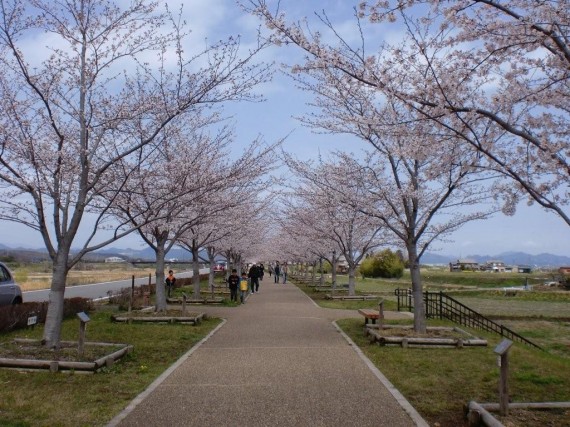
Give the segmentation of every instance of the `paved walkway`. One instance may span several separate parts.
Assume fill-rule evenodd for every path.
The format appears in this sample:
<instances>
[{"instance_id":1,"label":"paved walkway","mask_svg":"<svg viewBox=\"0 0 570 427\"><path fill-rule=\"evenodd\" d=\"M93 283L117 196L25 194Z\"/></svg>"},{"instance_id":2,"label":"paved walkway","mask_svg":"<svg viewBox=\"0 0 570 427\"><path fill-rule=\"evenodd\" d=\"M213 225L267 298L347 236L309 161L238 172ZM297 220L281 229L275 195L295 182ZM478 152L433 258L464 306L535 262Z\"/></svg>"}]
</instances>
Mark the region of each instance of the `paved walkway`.
<instances>
[{"instance_id":1,"label":"paved walkway","mask_svg":"<svg viewBox=\"0 0 570 427\"><path fill-rule=\"evenodd\" d=\"M214 333L178 361L111 422L108 426L347 426L428 426L410 405L361 354L331 322L346 315L347 311L320 309L301 291L293 285L275 285L267 275L260 288L260 292L250 296L246 303L239 307L208 307L205 311L210 315L228 319ZM406 314L390 313L393 317Z\"/></svg>"}]
</instances>

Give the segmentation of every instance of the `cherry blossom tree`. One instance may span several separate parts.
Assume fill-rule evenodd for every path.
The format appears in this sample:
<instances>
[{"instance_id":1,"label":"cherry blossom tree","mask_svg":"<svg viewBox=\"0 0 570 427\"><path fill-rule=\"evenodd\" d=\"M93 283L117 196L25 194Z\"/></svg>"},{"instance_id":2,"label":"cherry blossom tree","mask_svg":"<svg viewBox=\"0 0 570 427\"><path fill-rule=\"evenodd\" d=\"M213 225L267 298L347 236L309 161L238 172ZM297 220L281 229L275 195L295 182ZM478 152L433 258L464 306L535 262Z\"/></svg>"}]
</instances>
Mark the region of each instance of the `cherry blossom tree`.
<instances>
[{"instance_id":1,"label":"cherry blossom tree","mask_svg":"<svg viewBox=\"0 0 570 427\"><path fill-rule=\"evenodd\" d=\"M230 135L223 130L212 138L203 133L193 134L184 128L175 130L170 128L160 148L153 147L150 154L133 159L137 165L125 165L125 161L115 164L114 168L119 170L114 176L120 176L120 171L127 171L129 176L123 178L127 183L124 189L114 200L112 206L117 218L133 227L147 245L155 252L156 266L156 311L166 310L166 294L164 284L165 256L184 233L206 220L210 199L225 187L230 174L225 173L224 166L220 161L229 142Z\"/></svg>"},{"instance_id":2,"label":"cherry blossom tree","mask_svg":"<svg viewBox=\"0 0 570 427\"><path fill-rule=\"evenodd\" d=\"M106 0L85 0L78 2L43 0L0 0L0 192L0 219L24 224L40 233L53 264L53 274L43 340L51 349L59 346L66 280L69 270L88 252L98 249L132 231L127 224L116 224L110 238L97 232L113 224L99 196L103 193L120 192L124 183L112 176L112 165L124 159L137 156L143 147L156 143L165 129L171 124L228 101L256 99L251 89L268 77L267 67L251 62L263 45L259 44L244 52L237 37L206 46L201 52L194 47L189 57L186 52L188 36L177 17L158 10L159 5L145 0L135 0L123 7ZM87 212L95 216L95 227L85 223ZM80 230L91 229L85 238L78 239ZM49 45L41 51L37 45Z\"/></svg>"},{"instance_id":3,"label":"cherry blossom tree","mask_svg":"<svg viewBox=\"0 0 570 427\"><path fill-rule=\"evenodd\" d=\"M488 169L501 173L512 181L502 187L510 205L506 212L514 213L519 190L523 191L529 200L556 214L570 225L568 206L570 202L569 100L570 56L570 14L567 2L540 2L525 0L496 1L488 0L441 1L437 0L360 2L355 7L355 31L362 36L355 44L343 37L324 12L318 15L318 21L337 43L309 26L307 22L289 22L281 11L270 9L275 2L261 0L248 2L251 12L261 17L273 32L274 42L297 45L306 52L305 63L299 66L300 70L334 69L344 76L346 84L361 85L375 92L397 98L420 117L446 132L452 132L470 147L483 155ZM391 30L389 24L398 25L398 42L390 44L373 38L378 26L387 31ZM369 45L380 46L380 50L368 52Z\"/></svg>"},{"instance_id":4,"label":"cherry blossom tree","mask_svg":"<svg viewBox=\"0 0 570 427\"><path fill-rule=\"evenodd\" d=\"M363 189L353 185L352 174L350 169L345 166L353 166L341 160L322 161L317 165L313 167L310 162L304 162L296 160L289 156L285 162L300 182L292 189L293 202L286 205L289 211L301 210L300 215L295 216L297 222L303 221L306 228L312 227L314 236L320 239L324 238L334 243L332 255L336 259L331 259L333 267L333 285L335 285L337 255L343 255L348 265L349 287L349 295L355 295L355 285L356 269L361 259L370 251L387 242L382 233L381 224L370 215L362 212L360 207L363 203L342 203L346 193L350 193L350 201L358 201L363 195Z\"/></svg>"},{"instance_id":5,"label":"cherry blossom tree","mask_svg":"<svg viewBox=\"0 0 570 427\"><path fill-rule=\"evenodd\" d=\"M421 257L429 245L453 231L468 221L485 217L496 208L474 208L493 192L480 185L493 174L480 174L483 169L504 173L484 152L465 150L466 140L475 135L478 141L487 144L501 143L503 138L509 138L504 131L472 114L461 115L431 101L434 93L453 98L457 94L441 82L457 77L460 73L451 67L446 68L440 80L432 79L434 65L443 66L447 64L449 51L443 52L444 43L436 46L435 41L447 39L443 30L427 42L429 32L423 30L433 22L431 15L418 20L406 19L407 39L397 46L384 45L376 55L366 53L367 41L363 23L357 19L362 44L354 47L341 38L324 12L320 20L338 42L335 46L326 43L320 33L306 31L302 23L289 23L282 14L272 15L263 0L254 11L264 18L275 34L274 41L293 43L307 52L304 63L294 68L296 82L304 89L317 95L312 103L321 112L304 116L301 120L310 126L324 131L354 135L369 143L374 149L364 163L345 155L345 161L352 164L354 186L368 189L370 199L360 207L362 211L380 220L405 246L408 252L414 298L414 328L420 332L426 329L419 266ZM508 190L504 211L511 213L518 192ZM465 100L472 98L474 93L463 86L458 91ZM372 5L370 19L373 23L381 19ZM345 200L357 207L360 202L349 198L350 193L344 193ZM482 77L475 84L489 83ZM417 43L411 49L408 38ZM474 81L465 78L466 85Z\"/></svg>"},{"instance_id":6,"label":"cherry blossom tree","mask_svg":"<svg viewBox=\"0 0 570 427\"><path fill-rule=\"evenodd\" d=\"M222 169L227 173L222 180L224 186L202 202L202 221L189 227L176 239L179 245L192 252L193 260L193 296L197 299L200 295L200 286L198 260L200 250L206 248L209 258L210 266L209 285L213 292L213 268L214 258L218 251L216 247L222 241L236 232L234 228L241 227L245 223L257 223L259 215L242 216L244 206L252 212L257 211L256 206L260 205L258 195L262 189L266 188L269 177L268 173L273 169L275 162L274 150L276 146L266 147L260 150L258 143L254 143L244 153L241 157L233 162L226 161Z\"/></svg>"}]
</instances>

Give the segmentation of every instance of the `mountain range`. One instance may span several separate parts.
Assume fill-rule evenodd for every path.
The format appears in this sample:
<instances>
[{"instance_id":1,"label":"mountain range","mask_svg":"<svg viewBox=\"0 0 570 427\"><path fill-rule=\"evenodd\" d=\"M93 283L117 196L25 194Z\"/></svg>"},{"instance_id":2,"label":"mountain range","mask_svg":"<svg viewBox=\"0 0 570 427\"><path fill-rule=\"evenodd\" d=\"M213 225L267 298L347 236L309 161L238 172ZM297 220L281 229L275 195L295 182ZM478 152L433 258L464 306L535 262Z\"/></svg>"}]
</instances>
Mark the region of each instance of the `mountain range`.
<instances>
[{"instance_id":1,"label":"mountain range","mask_svg":"<svg viewBox=\"0 0 570 427\"><path fill-rule=\"evenodd\" d=\"M523 252L510 251L492 255L468 255L464 257L454 257L446 255L440 255L432 253L425 253L421 260L423 264L442 264L446 265L457 260L470 260L482 264L492 260L502 261L507 265L526 265L534 267L553 267L566 266L570 265L570 257L546 253L534 255Z\"/></svg>"},{"instance_id":2,"label":"mountain range","mask_svg":"<svg viewBox=\"0 0 570 427\"><path fill-rule=\"evenodd\" d=\"M535 255L522 252L511 251L492 255L479 255L475 254L460 257L433 253L425 253L422 258L422 264L441 265L446 265L459 259L464 260L471 260L481 264L491 260L499 260L508 265L528 265L534 267L551 267L570 266L570 257L547 253L543 253ZM124 258L133 261L155 261L154 251L150 248L138 249L129 248L125 249L109 247L90 254L85 258L88 260L101 261L105 258L115 256ZM31 259L46 258L46 249L15 248L0 244L0 255L10 255L22 257L26 259ZM167 259L176 259L179 261L188 261L192 259L191 254L186 250L175 246L166 256Z\"/></svg>"}]
</instances>

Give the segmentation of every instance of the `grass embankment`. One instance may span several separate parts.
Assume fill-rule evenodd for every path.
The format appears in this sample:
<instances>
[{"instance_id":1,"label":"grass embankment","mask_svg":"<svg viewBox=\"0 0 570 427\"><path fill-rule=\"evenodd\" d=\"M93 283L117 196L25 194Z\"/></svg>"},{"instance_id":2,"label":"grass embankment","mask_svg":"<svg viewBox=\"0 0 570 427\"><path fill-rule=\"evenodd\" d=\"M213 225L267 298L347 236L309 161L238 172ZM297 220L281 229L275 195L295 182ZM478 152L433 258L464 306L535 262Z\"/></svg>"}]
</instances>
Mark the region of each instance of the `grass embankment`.
<instances>
[{"instance_id":1,"label":"grass embankment","mask_svg":"<svg viewBox=\"0 0 570 427\"><path fill-rule=\"evenodd\" d=\"M2 369L0 373L0 382L3 386L0 391L0 426L61 426L104 425L125 407L154 380L180 357L205 336L219 323L218 319L206 320L199 326L175 324L117 324L110 321L112 312L90 313L91 320L88 325L86 340L91 341L126 343L134 345L134 351L111 367L92 375L40 372L28 373ZM37 326L35 330L18 331L0 336L0 342L8 341L14 337L41 338L43 329ZM64 321L62 340L78 340L77 320Z\"/></svg>"},{"instance_id":2,"label":"grass embankment","mask_svg":"<svg viewBox=\"0 0 570 427\"><path fill-rule=\"evenodd\" d=\"M484 288L488 278L477 273L444 273L439 276L434 290L444 290L474 309L489 315L544 348L545 352L516 343L509 353L511 371L509 382L511 400L517 402L570 401L570 292L554 292L546 288L528 292L520 292L513 296L506 296L504 291L461 291L462 286ZM386 347L369 344L363 333L363 320L348 319L337 322L382 372L402 393L431 425L438 423L443 427L464 425L463 406L471 400L482 402L498 402L498 388L499 372L496 355L493 350L502 337L470 329L473 334L488 339L489 347L456 349L429 349ZM570 411L555 410L543 411L530 411L516 410L506 419L500 420L507 426L570 426ZM358 279L356 289L357 293L373 294L385 299L385 310L396 310L394 288L409 287L403 280ZM300 285L302 289L322 307L352 309L377 307L377 301L352 301L326 300L323 292L315 292L311 287ZM452 324L439 321L428 321L432 325ZM462 279L463 285L457 285L450 279ZM478 277L483 282L472 282Z\"/></svg>"}]
</instances>

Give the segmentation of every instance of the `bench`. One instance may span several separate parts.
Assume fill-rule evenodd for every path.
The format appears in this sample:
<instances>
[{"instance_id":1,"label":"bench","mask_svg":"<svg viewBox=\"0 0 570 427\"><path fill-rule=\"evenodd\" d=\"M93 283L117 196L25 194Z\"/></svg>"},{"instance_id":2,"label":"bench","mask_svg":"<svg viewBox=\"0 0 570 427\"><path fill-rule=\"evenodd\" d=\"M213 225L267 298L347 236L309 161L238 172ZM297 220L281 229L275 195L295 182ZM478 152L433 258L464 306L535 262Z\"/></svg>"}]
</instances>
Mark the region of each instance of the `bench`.
<instances>
[{"instance_id":1,"label":"bench","mask_svg":"<svg viewBox=\"0 0 570 427\"><path fill-rule=\"evenodd\" d=\"M376 320L380 318L379 311L372 309L360 309L359 308L358 313L365 317L365 325L367 325L370 319L372 324L376 324Z\"/></svg>"}]
</instances>

